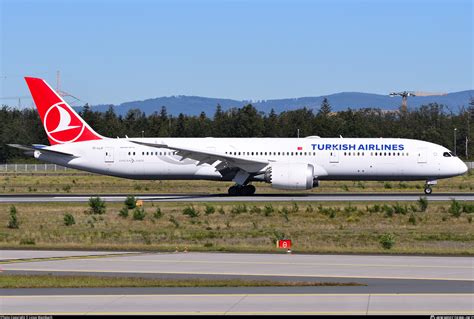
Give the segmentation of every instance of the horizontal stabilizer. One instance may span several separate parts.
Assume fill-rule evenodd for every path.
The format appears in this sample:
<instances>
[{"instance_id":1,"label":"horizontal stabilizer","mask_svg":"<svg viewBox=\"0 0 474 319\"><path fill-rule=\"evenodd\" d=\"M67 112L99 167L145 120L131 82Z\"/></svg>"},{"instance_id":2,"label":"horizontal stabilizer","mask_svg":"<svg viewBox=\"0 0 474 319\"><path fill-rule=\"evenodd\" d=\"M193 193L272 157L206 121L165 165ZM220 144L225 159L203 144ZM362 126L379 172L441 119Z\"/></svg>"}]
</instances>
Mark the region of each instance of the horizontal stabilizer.
<instances>
[{"instance_id":1,"label":"horizontal stabilizer","mask_svg":"<svg viewBox=\"0 0 474 319\"><path fill-rule=\"evenodd\" d=\"M18 144L7 144L8 146L23 150L29 153L28 155L32 155L31 154L30 152L39 151L43 153L48 153L53 154L66 156L77 157L76 155L51 149L46 146L42 145L37 145L37 144L30 146Z\"/></svg>"}]
</instances>

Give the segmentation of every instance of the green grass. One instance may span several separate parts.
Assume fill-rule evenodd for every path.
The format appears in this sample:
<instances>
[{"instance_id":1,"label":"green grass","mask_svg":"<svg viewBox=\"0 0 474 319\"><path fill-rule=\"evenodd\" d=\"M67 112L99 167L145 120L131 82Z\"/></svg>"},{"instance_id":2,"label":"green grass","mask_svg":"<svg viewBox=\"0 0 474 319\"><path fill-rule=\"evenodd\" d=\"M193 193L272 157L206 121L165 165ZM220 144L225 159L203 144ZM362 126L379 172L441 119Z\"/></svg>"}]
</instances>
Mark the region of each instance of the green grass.
<instances>
[{"instance_id":1,"label":"green grass","mask_svg":"<svg viewBox=\"0 0 474 319\"><path fill-rule=\"evenodd\" d=\"M363 286L362 284L351 282L347 283L331 282L310 282L306 281L284 282L264 280L242 280L238 279L226 280L196 279L161 279L133 277L117 277L83 276L65 276L43 275L8 275L4 274L0 276L0 288L95 288L118 287L291 287L314 286Z\"/></svg>"},{"instance_id":2,"label":"green grass","mask_svg":"<svg viewBox=\"0 0 474 319\"><path fill-rule=\"evenodd\" d=\"M228 182L200 181L137 181L107 176L91 174L77 171L48 173L5 173L0 176L0 193L9 194L26 193L30 194L39 193L91 193L95 194L116 193L135 194L158 193L201 193L206 194L227 193L227 189L233 184ZM331 192L412 192L423 194L424 181L406 182L348 181L321 181L321 187L306 192L310 193ZM433 192L472 192L474 188L474 173L452 178L439 180L437 185L433 188ZM270 185L265 183L255 183L258 193L287 193L287 191L272 189Z\"/></svg>"},{"instance_id":3,"label":"green grass","mask_svg":"<svg viewBox=\"0 0 474 319\"><path fill-rule=\"evenodd\" d=\"M132 214L125 218L118 215L124 203L107 203L104 215L91 215L87 203L29 203L15 204L20 229L7 228L11 204L0 204L0 248L31 249L74 249L148 251L216 251L239 252L281 252L275 245L275 240L285 237L293 240L293 251L307 253L366 253L474 255L474 224L472 220L473 213L462 211L458 218L449 213L451 202L430 202L423 213L416 201L399 203L328 203L300 202L296 208L293 202L270 203L266 202L246 203L246 210L241 203L194 203L193 208L201 213L194 218L182 213L190 204L177 202L155 203L144 202L144 220L134 220ZM393 235L393 245L386 250L381 243L381 237L388 233ZM75 224L68 226L64 225L64 216L66 212L74 217ZM204 214L210 207L214 208L214 214ZM161 214L160 219L154 216L159 207ZM269 206L273 212L268 214Z\"/></svg>"}]
</instances>

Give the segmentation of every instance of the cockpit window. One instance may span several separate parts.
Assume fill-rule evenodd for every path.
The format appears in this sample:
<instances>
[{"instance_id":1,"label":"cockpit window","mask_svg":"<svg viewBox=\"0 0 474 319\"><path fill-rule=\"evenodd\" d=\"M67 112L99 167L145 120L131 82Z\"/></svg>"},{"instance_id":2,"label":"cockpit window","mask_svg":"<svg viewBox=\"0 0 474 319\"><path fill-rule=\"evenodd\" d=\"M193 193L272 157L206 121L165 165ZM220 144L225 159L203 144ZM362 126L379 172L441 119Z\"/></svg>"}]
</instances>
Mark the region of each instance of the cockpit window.
<instances>
[{"instance_id":1,"label":"cockpit window","mask_svg":"<svg viewBox=\"0 0 474 319\"><path fill-rule=\"evenodd\" d=\"M444 152L443 155L445 157L451 157L451 156L450 152Z\"/></svg>"}]
</instances>

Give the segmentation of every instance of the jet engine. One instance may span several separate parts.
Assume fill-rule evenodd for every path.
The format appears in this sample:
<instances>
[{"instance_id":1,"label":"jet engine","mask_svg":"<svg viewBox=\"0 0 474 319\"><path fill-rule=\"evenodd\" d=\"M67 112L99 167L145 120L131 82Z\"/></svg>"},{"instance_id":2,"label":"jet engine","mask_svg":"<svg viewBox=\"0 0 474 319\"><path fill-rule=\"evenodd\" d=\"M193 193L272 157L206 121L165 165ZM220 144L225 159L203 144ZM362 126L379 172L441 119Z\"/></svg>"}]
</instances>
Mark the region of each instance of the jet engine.
<instances>
[{"instance_id":1,"label":"jet engine","mask_svg":"<svg viewBox=\"0 0 474 319\"><path fill-rule=\"evenodd\" d=\"M270 167L265 170L264 177L264 181L271 184L273 188L279 189L296 190L307 190L319 186L319 181L314 178L314 169L313 165L304 163L272 163Z\"/></svg>"}]
</instances>

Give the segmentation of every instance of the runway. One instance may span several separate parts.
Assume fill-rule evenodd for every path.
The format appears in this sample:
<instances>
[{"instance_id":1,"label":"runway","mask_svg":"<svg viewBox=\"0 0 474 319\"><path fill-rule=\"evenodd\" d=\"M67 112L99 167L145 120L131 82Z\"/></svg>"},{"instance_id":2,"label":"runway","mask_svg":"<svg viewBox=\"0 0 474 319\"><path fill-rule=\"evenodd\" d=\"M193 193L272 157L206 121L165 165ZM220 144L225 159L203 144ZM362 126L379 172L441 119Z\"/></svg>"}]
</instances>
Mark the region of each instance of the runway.
<instances>
[{"instance_id":1,"label":"runway","mask_svg":"<svg viewBox=\"0 0 474 319\"><path fill-rule=\"evenodd\" d=\"M2 314L128 314L302 314L474 314L474 257L371 256L353 255L239 254L215 253L148 253L132 252L128 253L49 251L4 251L0 254L2 273L71 275L132 276L160 278L198 278L217 279L236 278L250 280L340 282L355 282L363 285L357 286L280 287L190 288L94 288L72 289L0 289Z\"/></svg>"},{"instance_id":2,"label":"runway","mask_svg":"<svg viewBox=\"0 0 474 319\"><path fill-rule=\"evenodd\" d=\"M250 196L231 196L224 194L142 194L134 195L139 199L151 202L273 202L277 201L322 202L356 202L360 201L364 202L377 201L416 201L425 194L421 193L311 193L265 194L257 194ZM33 195L29 194L13 195L8 195L2 194L0 197L0 203L40 203L63 202L87 202L91 196L98 196L97 194L41 194ZM474 193L436 193L425 197L430 201L449 201L453 199L460 201L474 201ZM126 198L127 194L100 194L99 197L108 202L123 202Z\"/></svg>"},{"instance_id":3,"label":"runway","mask_svg":"<svg viewBox=\"0 0 474 319\"><path fill-rule=\"evenodd\" d=\"M198 314L273 314L277 315L292 314L352 314L356 315L389 314L432 314L466 315L474 313L473 294L337 294L235 294L183 295L66 295L27 296L4 296L0 297L3 315L20 315L24 314L47 315L87 314L102 315L140 314L144 315L159 314L179 315Z\"/></svg>"}]
</instances>

